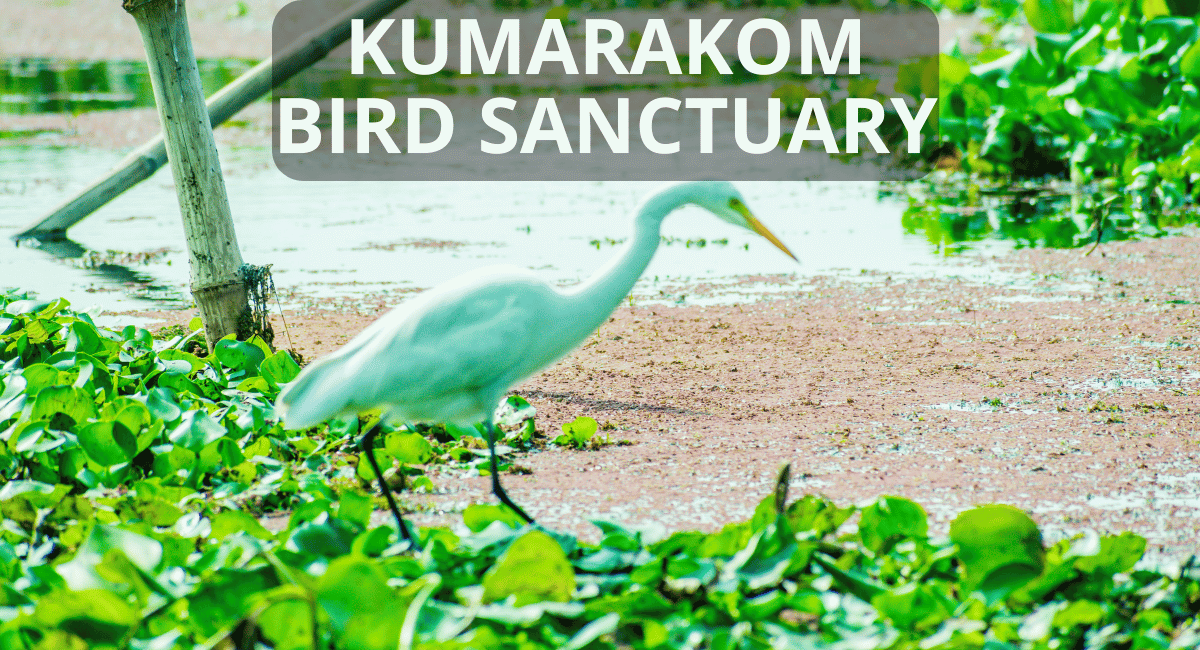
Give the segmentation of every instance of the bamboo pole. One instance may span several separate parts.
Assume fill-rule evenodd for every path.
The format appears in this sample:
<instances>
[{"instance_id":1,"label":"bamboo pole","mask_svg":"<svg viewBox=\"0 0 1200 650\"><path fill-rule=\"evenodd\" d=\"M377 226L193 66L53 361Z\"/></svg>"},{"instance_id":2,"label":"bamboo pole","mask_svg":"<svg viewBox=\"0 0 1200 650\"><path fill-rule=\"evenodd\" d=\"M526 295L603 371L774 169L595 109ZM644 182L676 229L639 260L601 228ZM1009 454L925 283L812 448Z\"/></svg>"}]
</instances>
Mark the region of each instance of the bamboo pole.
<instances>
[{"instance_id":1,"label":"bamboo pole","mask_svg":"<svg viewBox=\"0 0 1200 650\"><path fill-rule=\"evenodd\" d=\"M248 311L247 294L239 271L243 263L239 249L219 160L190 37L184 0L123 0L123 8L133 16L141 33L181 211L191 274L191 292L200 312L210 347L227 334L239 334L239 319Z\"/></svg>"},{"instance_id":2,"label":"bamboo pole","mask_svg":"<svg viewBox=\"0 0 1200 650\"><path fill-rule=\"evenodd\" d=\"M350 18L362 18L368 26L385 17L407 2L407 0L364 0L318 28L302 35L275 57L265 60L212 96L207 103L211 127L216 128L251 103L321 59L350 38ZM66 230L135 185L149 178L168 161L164 135L160 134L125 157L114 169L14 236L15 240L32 238L55 239L64 237Z\"/></svg>"}]
</instances>

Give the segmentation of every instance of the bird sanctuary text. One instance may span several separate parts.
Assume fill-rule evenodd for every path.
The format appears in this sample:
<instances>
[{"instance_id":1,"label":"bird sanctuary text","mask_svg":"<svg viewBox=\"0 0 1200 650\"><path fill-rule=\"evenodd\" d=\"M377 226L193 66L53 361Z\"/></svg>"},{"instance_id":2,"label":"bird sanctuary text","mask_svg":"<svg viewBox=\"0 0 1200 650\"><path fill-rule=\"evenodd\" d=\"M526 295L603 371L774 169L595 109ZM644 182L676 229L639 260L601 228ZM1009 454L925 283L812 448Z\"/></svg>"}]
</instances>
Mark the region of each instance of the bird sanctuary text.
<instances>
[{"instance_id":1,"label":"bird sanctuary text","mask_svg":"<svg viewBox=\"0 0 1200 650\"><path fill-rule=\"evenodd\" d=\"M667 96L612 96L538 97L494 95L484 99L471 119L486 127L470 145L484 154L532 153L539 149L563 154L630 153L632 143L653 154L714 153L714 140L726 139L742 153L763 154L779 149L793 154L808 146L832 154L858 154L863 140L876 155L890 152L879 131L889 113L897 117L906 136L892 145L912 154L921 152L922 131L934 110L937 97L924 97L914 112L902 97L853 96L854 87L835 104L829 97L780 98L749 84L734 97L688 96L688 79L712 74L769 77L788 70L804 75L862 75L862 31L859 19L842 19L837 34L823 32L821 20L799 19L790 28L778 19L749 19L732 33L733 19L688 19L685 43L678 47L665 20L651 17L640 31L628 30L616 20L588 18L574 25L574 44L563 19L543 19L530 50L523 50L521 19L505 18L490 39L476 18L458 19L456 70L447 67L451 60L450 19L435 19L430 26L408 19L383 19L368 30L361 19L351 20L350 61L352 75L370 77L406 75L437 79L448 74L523 77L550 75L607 79L596 85L635 84L634 78L649 75L673 79L679 88ZM302 155L320 149L333 153L433 154L454 146L456 116L447 103L436 97L407 95L401 98L336 97L323 101L301 97L278 98L278 152ZM677 132L679 123L697 125L688 139ZM722 38L737 41L734 53L718 47Z\"/></svg>"}]
</instances>

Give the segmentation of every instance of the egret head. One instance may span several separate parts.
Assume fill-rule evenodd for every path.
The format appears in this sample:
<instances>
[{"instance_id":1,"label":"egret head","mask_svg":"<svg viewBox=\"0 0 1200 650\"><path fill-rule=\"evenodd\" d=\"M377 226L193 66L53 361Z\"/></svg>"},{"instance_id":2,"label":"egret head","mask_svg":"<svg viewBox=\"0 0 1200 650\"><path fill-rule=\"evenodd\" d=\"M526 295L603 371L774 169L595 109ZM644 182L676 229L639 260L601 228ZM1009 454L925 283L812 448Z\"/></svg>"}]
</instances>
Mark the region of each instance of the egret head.
<instances>
[{"instance_id":1,"label":"egret head","mask_svg":"<svg viewBox=\"0 0 1200 650\"><path fill-rule=\"evenodd\" d=\"M725 181L708 181L695 183L695 195L692 202L710 211L722 220L749 230L765 238L795 261L797 259L793 253L751 213L744 198L732 183Z\"/></svg>"}]
</instances>

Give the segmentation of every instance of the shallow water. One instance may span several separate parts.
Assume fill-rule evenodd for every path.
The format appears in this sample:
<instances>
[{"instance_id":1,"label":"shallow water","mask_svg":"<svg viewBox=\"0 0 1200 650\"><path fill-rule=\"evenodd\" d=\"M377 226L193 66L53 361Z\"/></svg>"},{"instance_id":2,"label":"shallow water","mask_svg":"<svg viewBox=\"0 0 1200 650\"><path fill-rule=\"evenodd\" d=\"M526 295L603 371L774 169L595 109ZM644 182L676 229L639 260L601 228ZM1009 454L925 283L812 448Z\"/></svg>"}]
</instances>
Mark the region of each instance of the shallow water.
<instances>
[{"instance_id":1,"label":"shallow water","mask_svg":"<svg viewBox=\"0 0 1200 650\"><path fill-rule=\"evenodd\" d=\"M569 283L582 279L612 256L628 233L628 213L654 184L633 182L559 183L333 183L292 181L273 169L266 150L240 149L220 152L244 261L271 265L277 287L328 296L432 286L456 274L485 265L503 263L532 268L552 282ZM903 202L880 196L878 183L741 183L750 207L802 260L798 266L757 236L714 219L695 208L684 209L664 224L666 238L638 290L653 297L665 285L751 274L814 274L831 270L903 272L935 269L941 258L924 237L906 234L900 222ZM177 203L169 173L161 172L72 228L69 236L83 248L102 253L90 263L61 259L32 247L8 248L0 257L0 285L19 286L46 296L64 295L80 308L95 306L111 311L184 304L188 273ZM121 160L117 153L53 147L11 147L0 150L0 237L8 238ZM988 246L1008 248L1003 241Z\"/></svg>"},{"instance_id":2,"label":"shallow water","mask_svg":"<svg viewBox=\"0 0 1200 650\"><path fill-rule=\"evenodd\" d=\"M277 287L322 297L430 287L458 273L488 264L507 263L532 268L558 284L578 281L603 264L628 234L628 213L655 184L635 182L298 182L277 172L266 148L222 150L222 162L244 260L251 264L271 265ZM940 197L911 184L894 195L878 183L789 181L740 184L756 214L802 259L799 267L756 236L689 209L665 223L663 245L635 292L642 298L672 303L732 302L803 287L804 277L822 273L966 273L945 259L965 253L996 253L1016 247L1078 245L1089 236L1085 217L1069 213L1069 199L1061 196L1023 202L1001 197L980 199L968 190ZM188 273L178 209L169 172L162 171L70 230L73 242L38 248L10 248L0 255L0 286L19 286L47 297L64 295L78 307L115 311L187 304ZM0 113L70 112L153 106L153 97L143 61L0 60ZM0 147L0 235L5 241L121 161L122 153L47 145ZM199 62L205 90L214 91L250 66L250 62L233 59ZM796 274L799 280L742 282L734 276ZM720 175L738 179L740 170L722 168ZM1104 239L1128 236L1114 229ZM1047 299L1024 295L1006 300Z\"/></svg>"}]
</instances>

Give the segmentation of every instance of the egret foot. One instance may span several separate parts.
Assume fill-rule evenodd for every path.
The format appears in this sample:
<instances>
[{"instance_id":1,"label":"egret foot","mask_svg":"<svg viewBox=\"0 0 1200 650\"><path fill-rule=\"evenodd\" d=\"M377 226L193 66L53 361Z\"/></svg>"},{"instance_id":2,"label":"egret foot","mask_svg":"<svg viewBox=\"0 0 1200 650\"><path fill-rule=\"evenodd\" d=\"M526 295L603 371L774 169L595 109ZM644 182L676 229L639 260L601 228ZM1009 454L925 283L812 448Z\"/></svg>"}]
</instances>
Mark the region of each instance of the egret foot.
<instances>
[{"instance_id":1,"label":"egret foot","mask_svg":"<svg viewBox=\"0 0 1200 650\"><path fill-rule=\"evenodd\" d=\"M378 420L360 440L360 447L367 457L390 509L394 516L401 536L410 543L413 549L420 550L420 544L413 532L407 526L388 486L375 456L373 442L380 429L382 422Z\"/></svg>"},{"instance_id":2,"label":"egret foot","mask_svg":"<svg viewBox=\"0 0 1200 650\"><path fill-rule=\"evenodd\" d=\"M495 448L495 441L496 435L494 426L490 420L485 422L487 439L490 455L490 466L493 494L505 505L514 511L528 523L534 523L533 518L528 515L508 497L500 482L497 456Z\"/></svg>"}]
</instances>

